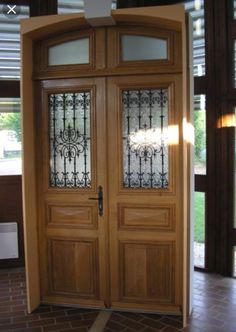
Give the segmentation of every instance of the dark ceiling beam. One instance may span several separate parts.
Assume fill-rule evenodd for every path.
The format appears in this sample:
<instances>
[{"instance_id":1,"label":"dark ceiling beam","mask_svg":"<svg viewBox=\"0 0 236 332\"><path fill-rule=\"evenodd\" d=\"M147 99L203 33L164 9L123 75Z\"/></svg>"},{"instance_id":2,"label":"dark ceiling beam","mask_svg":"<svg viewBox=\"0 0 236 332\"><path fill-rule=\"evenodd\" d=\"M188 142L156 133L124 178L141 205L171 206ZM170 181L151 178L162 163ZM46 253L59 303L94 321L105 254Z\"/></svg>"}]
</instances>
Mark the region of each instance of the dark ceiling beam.
<instances>
[{"instance_id":1,"label":"dark ceiling beam","mask_svg":"<svg viewBox=\"0 0 236 332\"><path fill-rule=\"evenodd\" d=\"M31 0L1 0L1 5L5 5L3 4L10 5L19 5L24 6L22 5L26 6L29 5L30 1Z\"/></svg>"},{"instance_id":2,"label":"dark ceiling beam","mask_svg":"<svg viewBox=\"0 0 236 332\"><path fill-rule=\"evenodd\" d=\"M20 81L18 80L11 80L13 81L7 80L0 80L0 98L9 98L20 97Z\"/></svg>"},{"instance_id":3,"label":"dark ceiling beam","mask_svg":"<svg viewBox=\"0 0 236 332\"><path fill-rule=\"evenodd\" d=\"M117 0L117 8L126 8L139 7L152 6L169 5L176 4L186 2L189 0L183 1L185 0Z\"/></svg>"},{"instance_id":4,"label":"dark ceiling beam","mask_svg":"<svg viewBox=\"0 0 236 332\"><path fill-rule=\"evenodd\" d=\"M48 15L57 14L57 0L46 0L48 1L42 0L32 0L34 1L30 1L30 16L37 16Z\"/></svg>"}]
</instances>

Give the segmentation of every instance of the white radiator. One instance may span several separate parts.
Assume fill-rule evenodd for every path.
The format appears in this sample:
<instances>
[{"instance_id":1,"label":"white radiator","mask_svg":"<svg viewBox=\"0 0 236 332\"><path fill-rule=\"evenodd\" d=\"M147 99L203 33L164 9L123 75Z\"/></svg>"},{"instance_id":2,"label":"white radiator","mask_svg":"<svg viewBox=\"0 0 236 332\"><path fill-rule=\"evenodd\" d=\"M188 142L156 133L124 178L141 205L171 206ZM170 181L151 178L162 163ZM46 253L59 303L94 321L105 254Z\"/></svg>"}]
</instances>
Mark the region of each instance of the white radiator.
<instances>
[{"instance_id":1,"label":"white radiator","mask_svg":"<svg viewBox=\"0 0 236 332\"><path fill-rule=\"evenodd\" d=\"M8 222L4 223L0 223L0 259L6 259L19 258L18 239L17 223L15 222Z\"/></svg>"}]
</instances>

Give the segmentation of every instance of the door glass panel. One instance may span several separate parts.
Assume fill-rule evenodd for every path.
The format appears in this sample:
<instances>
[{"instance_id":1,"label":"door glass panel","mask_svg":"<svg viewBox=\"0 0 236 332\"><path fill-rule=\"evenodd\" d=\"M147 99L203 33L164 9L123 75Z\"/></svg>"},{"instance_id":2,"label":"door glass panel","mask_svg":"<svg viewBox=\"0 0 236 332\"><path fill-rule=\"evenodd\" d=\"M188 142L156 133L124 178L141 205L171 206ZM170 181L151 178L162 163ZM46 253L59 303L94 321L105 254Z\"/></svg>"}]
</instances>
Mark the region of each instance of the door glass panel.
<instances>
[{"instance_id":1,"label":"door glass panel","mask_svg":"<svg viewBox=\"0 0 236 332\"><path fill-rule=\"evenodd\" d=\"M164 189L168 187L168 151L167 140L168 118L168 93L167 89L146 89L144 90L129 90L123 91L123 184L125 188L151 188Z\"/></svg>"},{"instance_id":2,"label":"door glass panel","mask_svg":"<svg viewBox=\"0 0 236 332\"><path fill-rule=\"evenodd\" d=\"M195 95L194 98L194 119L195 139L194 160L194 173L196 174L200 174L205 175L206 173L206 114L205 99L205 95Z\"/></svg>"},{"instance_id":3,"label":"door glass panel","mask_svg":"<svg viewBox=\"0 0 236 332\"><path fill-rule=\"evenodd\" d=\"M61 44L49 47L48 54L48 60L49 66L55 65L59 65L82 64L88 64L89 62L89 38L81 38L81 39L70 41L65 42Z\"/></svg>"},{"instance_id":4,"label":"door glass panel","mask_svg":"<svg viewBox=\"0 0 236 332\"><path fill-rule=\"evenodd\" d=\"M90 92L78 92L76 93L49 94L50 142L50 187L68 187L91 188L91 165L90 116Z\"/></svg>"},{"instance_id":5,"label":"door glass panel","mask_svg":"<svg viewBox=\"0 0 236 332\"><path fill-rule=\"evenodd\" d=\"M195 216L194 229L194 265L200 267L205 267L205 193L203 192L195 192L194 197L194 212Z\"/></svg>"},{"instance_id":6,"label":"door glass panel","mask_svg":"<svg viewBox=\"0 0 236 332\"><path fill-rule=\"evenodd\" d=\"M122 48L122 61L128 61L151 60L156 60L167 59L167 41L163 39L159 39L157 38L144 36L128 35L124 35L121 40Z\"/></svg>"}]
</instances>

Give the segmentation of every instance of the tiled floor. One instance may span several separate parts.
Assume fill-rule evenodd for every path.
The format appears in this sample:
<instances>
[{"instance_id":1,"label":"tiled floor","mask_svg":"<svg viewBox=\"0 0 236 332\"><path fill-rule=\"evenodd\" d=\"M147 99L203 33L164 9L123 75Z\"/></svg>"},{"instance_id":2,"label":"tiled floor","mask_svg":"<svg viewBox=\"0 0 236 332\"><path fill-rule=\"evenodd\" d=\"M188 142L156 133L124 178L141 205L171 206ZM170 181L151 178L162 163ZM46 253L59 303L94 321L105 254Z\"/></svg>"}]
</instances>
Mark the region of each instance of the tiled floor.
<instances>
[{"instance_id":1,"label":"tiled floor","mask_svg":"<svg viewBox=\"0 0 236 332\"><path fill-rule=\"evenodd\" d=\"M236 332L236 279L222 278L216 275L210 275L198 272L195 272L194 291L194 306L193 313L190 319L188 327L181 329L181 320L179 317L148 314L142 314L114 312L111 315L104 330L106 332L111 332L115 331L119 332L152 332L156 331L169 332L181 331L188 332ZM54 331L87 332L91 327L98 316L99 310L76 309L42 305L35 312L30 315L26 314L26 302L24 269L9 269L7 270L0 270L0 331L21 332L39 332Z\"/></svg>"}]
</instances>

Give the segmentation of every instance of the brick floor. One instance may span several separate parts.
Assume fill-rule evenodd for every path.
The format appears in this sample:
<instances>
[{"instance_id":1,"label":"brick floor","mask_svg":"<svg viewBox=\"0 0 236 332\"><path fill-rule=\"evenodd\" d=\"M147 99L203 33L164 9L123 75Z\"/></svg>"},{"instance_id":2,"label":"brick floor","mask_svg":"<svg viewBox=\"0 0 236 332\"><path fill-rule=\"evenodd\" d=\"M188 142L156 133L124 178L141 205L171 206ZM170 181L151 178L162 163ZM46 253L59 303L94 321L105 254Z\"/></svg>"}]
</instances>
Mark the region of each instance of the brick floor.
<instances>
[{"instance_id":1,"label":"brick floor","mask_svg":"<svg viewBox=\"0 0 236 332\"><path fill-rule=\"evenodd\" d=\"M181 325L181 317L149 314L143 314L123 312L113 312L104 330L106 332L139 332L153 332L157 331L168 332L236 332L236 279L224 278L216 275L194 272L194 305L193 312L189 320L189 325L183 329ZM26 313L25 273L23 268L14 269L0 270L0 331L19 332L61 332L88 332L99 312L98 310L61 307L45 305L42 305L30 315Z\"/></svg>"}]
</instances>

